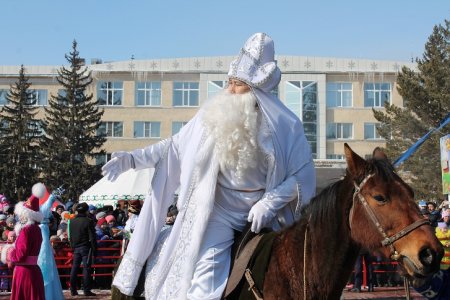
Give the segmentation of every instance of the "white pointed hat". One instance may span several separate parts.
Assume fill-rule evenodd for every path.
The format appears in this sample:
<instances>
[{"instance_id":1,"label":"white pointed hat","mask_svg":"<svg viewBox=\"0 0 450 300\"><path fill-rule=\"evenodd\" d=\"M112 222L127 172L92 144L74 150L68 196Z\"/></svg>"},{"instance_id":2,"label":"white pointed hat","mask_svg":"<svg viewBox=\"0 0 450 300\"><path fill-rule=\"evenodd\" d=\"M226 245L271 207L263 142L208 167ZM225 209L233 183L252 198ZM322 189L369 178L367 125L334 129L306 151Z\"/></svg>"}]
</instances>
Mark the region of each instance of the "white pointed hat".
<instances>
[{"instance_id":1,"label":"white pointed hat","mask_svg":"<svg viewBox=\"0 0 450 300\"><path fill-rule=\"evenodd\" d=\"M260 89L266 92L270 91L276 87L280 81L281 77L281 72L277 65L275 58L274 43L270 36L264 33L255 33L245 42L244 46L241 50L237 59L233 60L230 65L230 69L228 73L229 77L237 79L246 83L251 87Z\"/></svg>"}]
</instances>

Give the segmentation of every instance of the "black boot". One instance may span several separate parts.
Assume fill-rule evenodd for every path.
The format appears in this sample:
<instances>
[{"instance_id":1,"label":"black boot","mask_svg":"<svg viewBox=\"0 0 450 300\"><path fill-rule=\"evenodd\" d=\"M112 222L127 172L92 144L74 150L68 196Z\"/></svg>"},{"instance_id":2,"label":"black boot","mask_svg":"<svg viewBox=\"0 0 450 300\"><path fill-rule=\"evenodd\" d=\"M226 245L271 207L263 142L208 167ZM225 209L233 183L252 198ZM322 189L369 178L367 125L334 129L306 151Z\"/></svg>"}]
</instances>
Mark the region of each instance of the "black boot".
<instances>
[{"instance_id":1,"label":"black boot","mask_svg":"<svg viewBox=\"0 0 450 300\"><path fill-rule=\"evenodd\" d=\"M371 283L370 283L368 288L368 292L374 292L374 285Z\"/></svg>"}]
</instances>

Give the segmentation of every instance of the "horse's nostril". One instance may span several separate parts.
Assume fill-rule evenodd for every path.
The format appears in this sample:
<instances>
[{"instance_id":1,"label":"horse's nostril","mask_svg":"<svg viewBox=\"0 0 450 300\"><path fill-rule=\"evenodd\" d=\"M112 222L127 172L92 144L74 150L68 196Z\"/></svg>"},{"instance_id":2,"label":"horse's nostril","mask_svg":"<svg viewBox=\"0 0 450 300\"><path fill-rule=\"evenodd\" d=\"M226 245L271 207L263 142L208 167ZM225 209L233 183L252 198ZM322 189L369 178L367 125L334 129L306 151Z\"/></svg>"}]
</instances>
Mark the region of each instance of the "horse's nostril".
<instances>
[{"instance_id":1,"label":"horse's nostril","mask_svg":"<svg viewBox=\"0 0 450 300\"><path fill-rule=\"evenodd\" d=\"M424 248L426 249L421 250L419 254L419 259L421 263L425 266L431 266L436 263L436 252L429 248Z\"/></svg>"}]
</instances>

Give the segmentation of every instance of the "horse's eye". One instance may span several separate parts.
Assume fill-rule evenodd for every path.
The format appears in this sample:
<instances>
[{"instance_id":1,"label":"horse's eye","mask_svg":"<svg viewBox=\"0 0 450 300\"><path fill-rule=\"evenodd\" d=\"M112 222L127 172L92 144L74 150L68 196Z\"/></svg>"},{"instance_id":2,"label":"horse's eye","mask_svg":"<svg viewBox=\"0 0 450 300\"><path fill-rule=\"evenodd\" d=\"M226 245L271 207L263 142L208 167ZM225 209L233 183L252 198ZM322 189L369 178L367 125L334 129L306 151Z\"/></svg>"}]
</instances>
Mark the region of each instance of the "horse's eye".
<instances>
[{"instance_id":1,"label":"horse's eye","mask_svg":"<svg viewBox=\"0 0 450 300\"><path fill-rule=\"evenodd\" d=\"M376 195L372 197L374 198L374 199L379 202L386 202L386 199L381 195Z\"/></svg>"}]
</instances>

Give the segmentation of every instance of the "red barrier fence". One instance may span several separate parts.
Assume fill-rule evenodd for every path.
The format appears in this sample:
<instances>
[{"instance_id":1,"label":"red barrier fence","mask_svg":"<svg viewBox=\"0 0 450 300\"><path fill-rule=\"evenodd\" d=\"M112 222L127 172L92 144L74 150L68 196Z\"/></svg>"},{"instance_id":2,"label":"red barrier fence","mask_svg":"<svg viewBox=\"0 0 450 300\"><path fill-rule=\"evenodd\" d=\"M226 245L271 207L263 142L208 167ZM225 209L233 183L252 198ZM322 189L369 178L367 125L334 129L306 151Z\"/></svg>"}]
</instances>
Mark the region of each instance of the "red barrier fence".
<instances>
[{"instance_id":1,"label":"red barrier fence","mask_svg":"<svg viewBox=\"0 0 450 300\"><path fill-rule=\"evenodd\" d=\"M91 267L93 279L102 277L107 278L112 278L117 262L122 256L122 240L98 240L98 254L95 258ZM62 282L67 282L70 277L70 271L72 267L72 254L73 252L68 242L53 242L55 260L61 281ZM12 278L12 270L0 262L0 290L10 290L10 282L8 283ZM372 268L381 265L390 265L389 270L375 270L373 274L380 273L396 273L397 262L391 261L386 262L372 262ZM367 268L364 260L363 265L363 286L367 286ZM450 258L450 247L447 247L444 257L446 258ZM450 259L446 262L444 258L440 265L450 265ZM446 240L450 243L450 238L440 239L445 244ZM82 272L77 276L82 278Z\"/></svg>"},{"instance_id":2,"label":"red barrier fence","mask_svg":"<svg viewBox=\"0 0 450 300\"><path fill-rule=\"evenodd\" d=\"M91 266L92 274L94 281L96 277L112 278L113 272L116 266L117 262L122 256L122 240L98 240L98 248L97 255L94 259L94 262ZM60 278L62 283L68 283L70 276L70 271L72 267L72 257L73 251L68 242L53 242L55 260ZM13 270L8 268L8 266L3 264L0 261L0 290L10 290L10 287L12 278ZM82 270L78 275L78 277L82 277ZM84 268L82 265L80 269Z\"/></svg>"}]
</instances>

